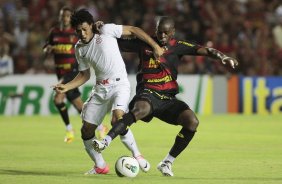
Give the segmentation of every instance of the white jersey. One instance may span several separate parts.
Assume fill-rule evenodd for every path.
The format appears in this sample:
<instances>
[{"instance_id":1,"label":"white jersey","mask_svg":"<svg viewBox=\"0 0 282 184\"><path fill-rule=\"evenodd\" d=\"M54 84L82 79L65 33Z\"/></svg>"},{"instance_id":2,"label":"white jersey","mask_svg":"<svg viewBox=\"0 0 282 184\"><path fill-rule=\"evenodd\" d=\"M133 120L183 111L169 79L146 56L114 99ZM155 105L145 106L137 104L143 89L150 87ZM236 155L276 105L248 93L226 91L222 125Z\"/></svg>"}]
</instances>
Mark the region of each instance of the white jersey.
<instances>
[{"instance_id":1,"label":"white jersey","mask_svg":"<svg viewBox=\"0 0 282 184\"><path fill-rule=\"evenodd\" d=\"M101 34L95 34L91 41L86 44L82 43L80 39L75 47L76 53L76 57L79 64L79 71L83 71L91 67L93 67L96 76L96 80L104 80L110 78L127 78L127 74L124 62L121 55L116 38L120 38L122 34L122 25L109 24L105 24L101 30Z\"/></svg>"},{"instance_id":2,"label":"white jersey","mask_svg":"<svg viewBox=\"0 0 282 184\"><path fill-rule=\"evenodd\" d=\"M91 95L84 104L81 116L83 120L89 123L97 125L101 124L106 114L110 110L114 110L118 109L124 112L128 111L128 105L130 97L130 85L127 76L126 68L118 46L117 39L121 37L122 33L122 25L106 24L101 28L101 34L95 34L91 41L89 43L85 44L80 41L79 40L75 47L76 56L79 66L78 65L79 71L83 71L92 67L94 70L96 77L96 85L94 85Z\"/></svg>"}]
</instances>

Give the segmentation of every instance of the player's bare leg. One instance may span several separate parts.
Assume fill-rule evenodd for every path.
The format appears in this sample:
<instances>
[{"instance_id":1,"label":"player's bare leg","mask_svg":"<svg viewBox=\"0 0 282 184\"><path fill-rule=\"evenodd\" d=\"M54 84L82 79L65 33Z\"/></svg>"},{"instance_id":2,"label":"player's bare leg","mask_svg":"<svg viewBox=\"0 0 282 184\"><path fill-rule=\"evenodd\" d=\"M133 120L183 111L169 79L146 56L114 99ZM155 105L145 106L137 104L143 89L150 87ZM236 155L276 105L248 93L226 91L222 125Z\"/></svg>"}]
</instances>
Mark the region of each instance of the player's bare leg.
<instances>
[{"instance_id":1,"label":"player's bare leg","mask_svg":"<svg viewBox=\"0 0 282 184\"><path fill-rule=\"evenodd\" d=\"M83 102L81 98L79 97L75 98L77 99L72 100L71 104L72 102L72 104L75 108L79 114L81 113L83 105Z\"/></svg>"},{"instance_id":2,"label":"player's bare leg","mask_svg":"<svg viewBox=\"0 0 282 184\"><path fill-rule=\"evenodd\" d=\"M109 130L109 128L105 125L102 123L97 127L96 132L97 132L97 136L95 136L99 139L101 139L105 138L105 137L107 134Z\"/></svg>"}]
</instances>

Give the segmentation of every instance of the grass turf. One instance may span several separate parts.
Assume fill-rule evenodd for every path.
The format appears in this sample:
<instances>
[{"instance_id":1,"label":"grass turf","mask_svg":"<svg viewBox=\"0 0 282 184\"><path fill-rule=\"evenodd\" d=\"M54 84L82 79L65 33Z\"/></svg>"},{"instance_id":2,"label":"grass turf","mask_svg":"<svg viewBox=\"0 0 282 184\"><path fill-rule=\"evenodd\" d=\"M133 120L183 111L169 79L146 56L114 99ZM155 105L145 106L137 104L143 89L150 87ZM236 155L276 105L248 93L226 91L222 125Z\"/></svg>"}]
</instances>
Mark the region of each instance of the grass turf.
<instances>
[{"instance_id":1,"label":"grass turf","mask_svg":"<svg viewBox=\"0 0 282 184\"><path fill-rule=\"evenodd\" d=\"M94 165L84 150L80 135L80 118L76 116L70 117L76 130L76 140L70 144L63 143L64 127L59 116L26 116L6 117L0 116L0 183L7 184L59 184L63 183L74 184L98 183L121 184L132 183L136 184L145 183L163 184L167 183L188 184L197 183L236 184L245 183L249 184L266 183L282 183L282 115L255 116L233 115L214 115L212 116L199 116L200 124L198 131L189 146L175 161L173 167L175 177L170 178L164 177L157 171L156 166L168 152L180 127L172 126L155 119L149 124L141 122L131 126L140 149L144 155L151 163L151 169L148 174L140 172L136 178L118 178L114 171L114 163L120 155L131 155L117 138L103 154L106 161L110 164L111 170L108 175L85 176L82 174ZM109 123L109 116L104 120Z\"/></svg>"}]
</instances>

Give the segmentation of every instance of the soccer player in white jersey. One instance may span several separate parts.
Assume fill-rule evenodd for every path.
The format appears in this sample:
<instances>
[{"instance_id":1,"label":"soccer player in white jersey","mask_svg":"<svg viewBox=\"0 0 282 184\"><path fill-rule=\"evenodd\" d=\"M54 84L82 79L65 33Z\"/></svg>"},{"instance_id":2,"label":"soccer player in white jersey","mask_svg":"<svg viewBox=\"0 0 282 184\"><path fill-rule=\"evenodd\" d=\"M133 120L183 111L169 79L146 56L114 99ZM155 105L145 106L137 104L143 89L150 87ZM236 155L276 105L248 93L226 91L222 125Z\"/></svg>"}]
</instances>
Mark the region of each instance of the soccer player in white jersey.
<instances>
[{"instance_id":1,"label":"soccer player in white jersey","mask_svg":"<svg viewBox=\"0 0 282 184\"><path fill-rule=\"evenodd\" d=\"M93 168L85 174L106 174L109 172L109 168L100 153L96 152L93 148L93 141L95 137L95 130L99 124L101 124L108 110L112 110L112 125L115 126L115 122L121 118L126 111L127 113L130 94L130 87L124 62L121 55L116 39L122 36L135 36L149 44L154 50L154 54L156 58L160 57L163 53L163 49L148 35L138 27L110 24L105 24L99 32L95 32L95 27L92 15L86 10L82 9L74 13L71 18L72 27L76 30L80 40L76 44L75 51L76 57L79 64L79 73L75 79L66 84L58 84L54 86L54 89L61 93L64 93L85 83L90 77L90 67L93 67L96 77L96 85L94 85L92 93L88 99L84 104L81 115L83 122L81 133L83 141L86 151L95 164ZM141 154L137 146L133 135L130 129L128 129L121 134L121 140L132 153L139 163L141 169L146 173L150 168L150 164Z\"/></svg>"}]
</instances>

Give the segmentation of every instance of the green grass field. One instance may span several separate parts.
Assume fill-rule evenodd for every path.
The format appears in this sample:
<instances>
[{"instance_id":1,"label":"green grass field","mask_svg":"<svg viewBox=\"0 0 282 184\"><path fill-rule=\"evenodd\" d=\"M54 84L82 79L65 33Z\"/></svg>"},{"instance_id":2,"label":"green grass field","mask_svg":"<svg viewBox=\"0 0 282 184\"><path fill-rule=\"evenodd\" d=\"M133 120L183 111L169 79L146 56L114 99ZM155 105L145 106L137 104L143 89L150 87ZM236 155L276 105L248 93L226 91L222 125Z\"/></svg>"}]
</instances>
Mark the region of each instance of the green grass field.
<instances>
[{"instance_id":1,"label":"green grass field","mask_svg":"<svg viewBox=\"0 0 282 184\"><path fill-rule=\"evenodd\" d=\"M76 140L70 144L63 143L64 127L59 116L28 116L6 117L0 116L0 184L78 184L95 183L100 184L107 183L111 184L142 183L164 184L169 183L181 184L204 183L228 184L232 183L237 184L243 183L250 184L265 183L269 184L276 183L282 183L282 115L264 116L222 115L212 116L199 116L200 126L196 135L188 148L175 161L173 167L175 177L170 178L164 177L157 171L156 166L168 152L180 127L168 125L156 119L148 124L140 122L131 127L141 150L151 164L151 170L147 173L140 172L136 178L118 178L114 171L114 163L119 156L130 154L117 138L108 149L103 152L104 157L111 167L111 172L107 175L84 176L83 173L94 165L84 150L80 135L80 118L76 116L70 117L76 129ZM109 116L105 121L109 122Z\"/></svg>"}]
</instances>

